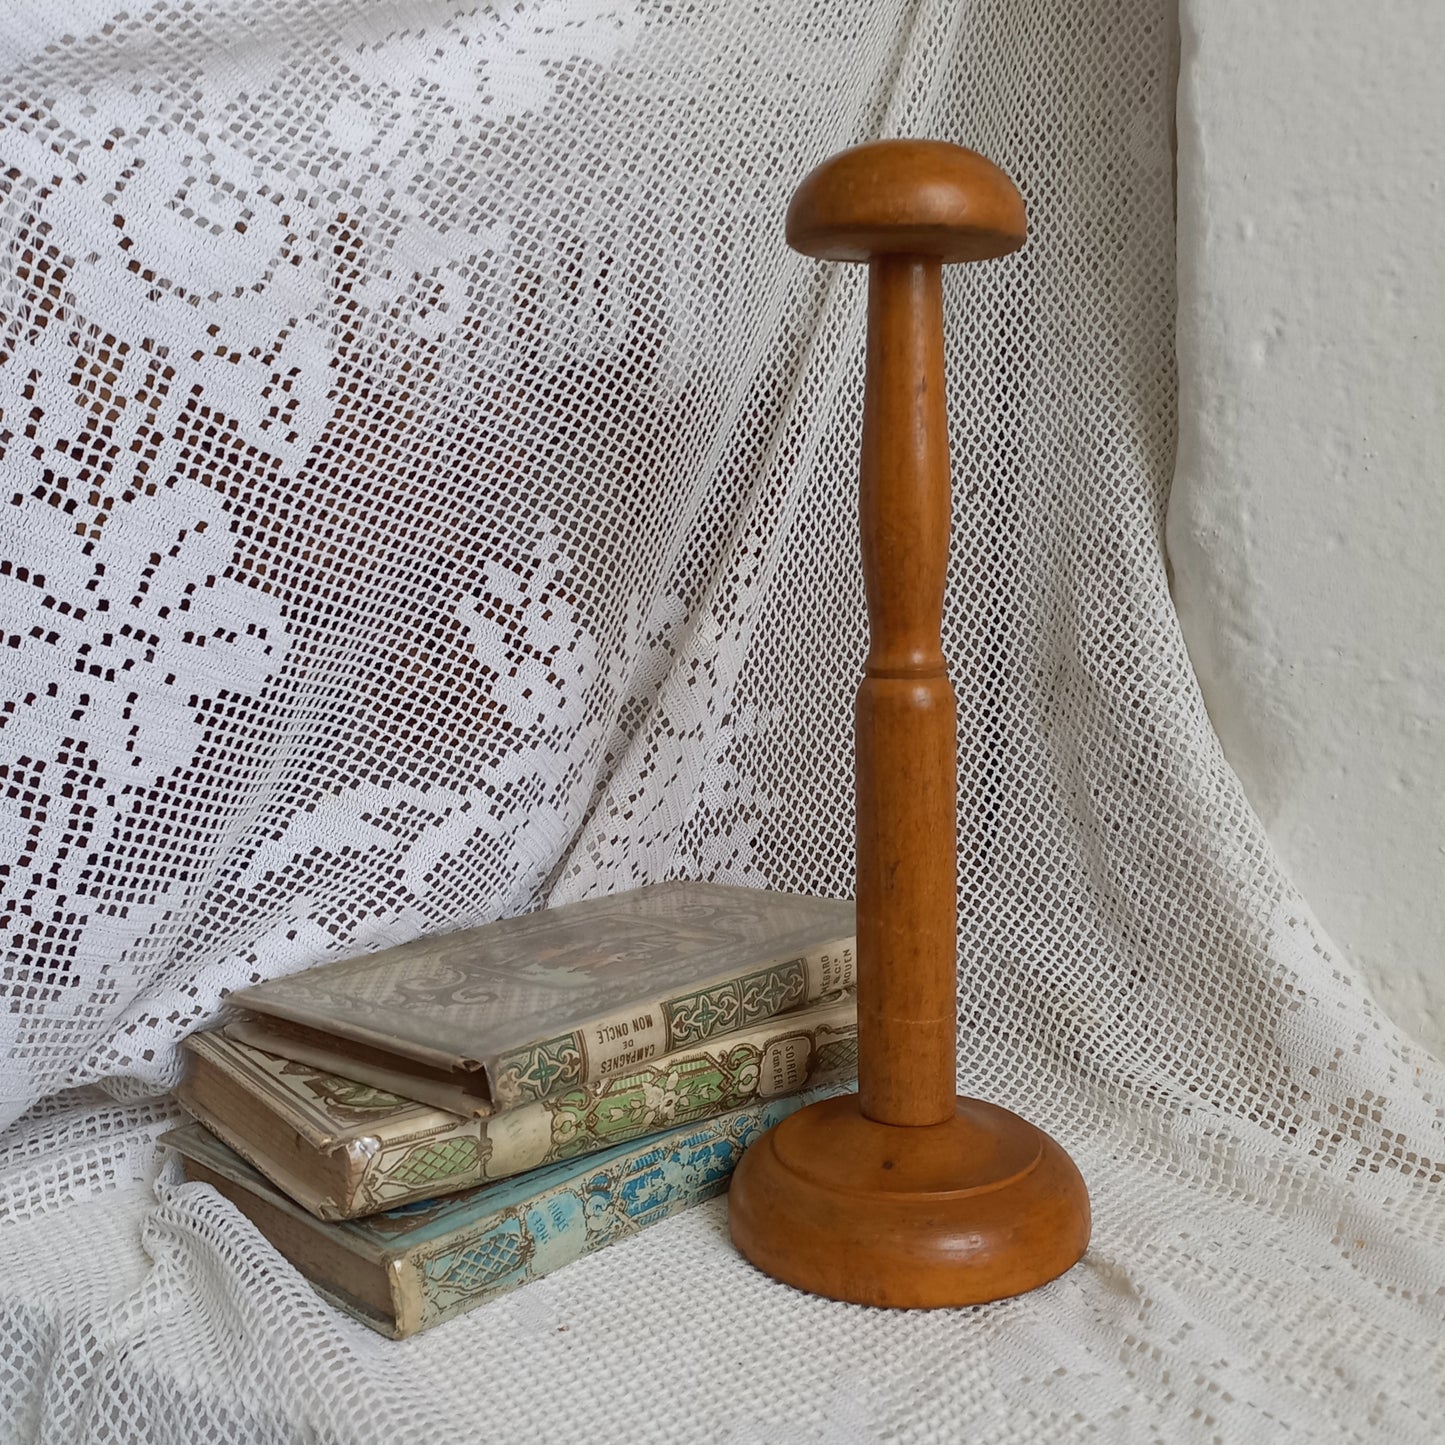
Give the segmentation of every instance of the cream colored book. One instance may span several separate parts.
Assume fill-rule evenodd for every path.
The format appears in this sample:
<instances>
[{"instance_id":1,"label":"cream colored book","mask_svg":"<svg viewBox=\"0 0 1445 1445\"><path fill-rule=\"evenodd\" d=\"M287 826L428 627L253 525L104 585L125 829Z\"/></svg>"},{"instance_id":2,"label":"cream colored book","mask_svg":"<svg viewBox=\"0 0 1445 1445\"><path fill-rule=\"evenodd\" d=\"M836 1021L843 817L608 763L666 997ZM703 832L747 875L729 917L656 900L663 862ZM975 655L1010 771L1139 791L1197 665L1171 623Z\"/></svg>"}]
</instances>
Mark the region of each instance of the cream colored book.
<instances>
[{"instance_id":1,"label":"cream colored book","mask_svg":"<svg viewBox=\"0 0 1445 1445\"><path fill-rule=\"evenodd\" d=\"M272 1052L450 1110L483 1117L592 1083L694 1044L796 1010L856 983L853 904L849 902L698 882L678 882L650 886L407 944L374 954L336 961L239 991L229 1000L250 1012L237 1022L237 1037Z\"/></svg>"},{"instance_id":2,"label":"cream colored book","mask_svg":"<svg viewBox=\"0 0 1445 1445\"><path fill-rule=\"evenodd\" d=\"M815 1082L852 1076L857 1064L856 998L846 994L733 1034L720 1035L581 1087L485 1119L450 1113L253 1048L220 1030L195 1034L184 1043L190 1055L178 1096L186 1109L306 1210L322 1219L349 1219L518 1174L760 1101L787 1096Z\"/></svg>"}]
</instances>

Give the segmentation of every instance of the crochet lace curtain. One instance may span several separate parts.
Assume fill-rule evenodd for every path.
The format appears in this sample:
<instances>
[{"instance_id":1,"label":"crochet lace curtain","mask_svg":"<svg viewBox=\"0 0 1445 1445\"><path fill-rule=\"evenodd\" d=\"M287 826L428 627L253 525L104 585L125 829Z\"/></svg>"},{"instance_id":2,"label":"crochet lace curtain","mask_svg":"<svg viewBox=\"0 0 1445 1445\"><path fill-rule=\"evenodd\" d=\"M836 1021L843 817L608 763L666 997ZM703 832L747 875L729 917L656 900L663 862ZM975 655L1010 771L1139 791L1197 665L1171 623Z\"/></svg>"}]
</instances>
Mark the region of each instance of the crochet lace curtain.
<instances>
[{"instance_id":1,"label":"crochet lace curtain","mask_svg":"<svg viewBox=\"0 0 1445 1445\"><path fill-rule=\"evenodd\" d=\"M232 1442L578 1437L760 1441L1366 1438L1428 1439L1421 1402L1440 1377L1440 1070L1383 1017L1282 874L1210 730L1170 604L1161 527L1174 446L1173 7L1159 0L1052 6L997 0L706 0L674 5L575 0L164 0L128 11L101 0L29 0L0 18L0 991L0 1109L0 1436ZM663 877L694 876L842 895L851 891L851 704L866 637L854 516L864 320L860 269L807 262L782 245L786 196L813 163L858 139L914 133L970 144L1014 175L1031 211L1027 249L945 279L956 503L945 639L960 699L960 1084L1048 1126L1079 1159L1096 1198L1096 1240L1084 1265L1036 1296L986 1310L902 1316L823 1304L764 1280L730 1251L718 1202L405 1345L390 1345L325 1307L235 1212L156 1157L182 1036L215 1017L228 990L330 958Z\"/></svg>"}]
</instances>

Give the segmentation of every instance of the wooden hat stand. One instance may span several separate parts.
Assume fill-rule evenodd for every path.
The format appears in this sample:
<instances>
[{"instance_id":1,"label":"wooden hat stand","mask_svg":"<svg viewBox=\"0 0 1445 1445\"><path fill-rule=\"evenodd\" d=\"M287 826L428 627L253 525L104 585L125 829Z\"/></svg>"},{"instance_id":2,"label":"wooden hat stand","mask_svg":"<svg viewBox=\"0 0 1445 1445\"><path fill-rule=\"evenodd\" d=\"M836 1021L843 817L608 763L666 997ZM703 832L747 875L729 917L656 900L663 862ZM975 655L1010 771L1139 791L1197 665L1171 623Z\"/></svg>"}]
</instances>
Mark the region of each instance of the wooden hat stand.
<instances>
[{"instance_id":1,"label":"wooden hat stand","mask_svg":"<svg viewBox=\"0 0 1445 1445\"><path fill-rule=\"evenodd\" d=\"M1008 177L982 156L940 141L884 141L842 152L812 171L796 190L787 215L788 244L809 256L869 264L866 383L861 451L861 548L870 626L870 649L856 707L856 774L859 1092L810 1105L765 1134L745 1153L730 1188L731 1237L744 1255L771 1276L814 1294L871 1305L920 1308L977 1304L1021 1293L1055 1278L1079 1260L1089 1240L1090 1210L1083 1179L1063 1148L1035 1127L998 1106L956 1096L956 707L940 643L951 503L942 327L942 264L995 258L1020 248L1027 234L1023 200Z\"/></svg>"}]
</instances>

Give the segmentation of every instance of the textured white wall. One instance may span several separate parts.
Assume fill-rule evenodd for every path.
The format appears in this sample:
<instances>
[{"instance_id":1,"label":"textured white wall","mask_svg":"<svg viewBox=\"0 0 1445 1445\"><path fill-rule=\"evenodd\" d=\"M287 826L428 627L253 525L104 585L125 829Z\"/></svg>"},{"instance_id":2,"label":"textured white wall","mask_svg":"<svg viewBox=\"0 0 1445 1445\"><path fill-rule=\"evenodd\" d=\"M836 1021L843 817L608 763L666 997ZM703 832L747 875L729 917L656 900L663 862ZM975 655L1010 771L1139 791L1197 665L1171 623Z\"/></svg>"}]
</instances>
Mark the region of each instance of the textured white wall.
<instances>
[{"instance_id":1,"label":"textured white wall","mask_svg":"<svg viewBox=\"0 0 1445 1445\"><path fill-rule=\"evenodd\" d=\"M1363 6L1351 0L1284 6L1245 0L1182 0L1179 114L1180 451L1167 531L1176 595L1192 657L1223 746L1284 860L1334 939L1362 969L1395 1019L1438 1052L1445 1052L1445 470L1445 6L1426 0Z\"/></svg>"}]
</instances>

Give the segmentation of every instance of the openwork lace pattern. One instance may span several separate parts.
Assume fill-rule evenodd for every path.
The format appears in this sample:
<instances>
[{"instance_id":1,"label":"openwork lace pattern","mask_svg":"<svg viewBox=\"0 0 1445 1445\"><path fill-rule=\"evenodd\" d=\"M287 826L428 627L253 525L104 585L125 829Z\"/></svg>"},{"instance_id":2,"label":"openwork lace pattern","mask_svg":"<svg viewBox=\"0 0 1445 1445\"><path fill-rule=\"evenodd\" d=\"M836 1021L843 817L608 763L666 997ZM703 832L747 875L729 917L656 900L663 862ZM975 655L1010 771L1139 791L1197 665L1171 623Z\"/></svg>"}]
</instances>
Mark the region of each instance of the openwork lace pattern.
<instances>
[{"instance_id":1,"label":"openwork lace pattern","mask_svg":"<svg viewBox=\"0 0 1445 1445\"><path fill-rule=\"evenodd\" d=\"M623 1421L635 1441L1430 1440L1442 1405L1442 1074L1378 1010L1283 875L1211 733L1170 603L1161 524L1173 457L1172 8L1159 0L1040 7L1003 0L519 0L499 6L454 0L29 0L0 21L0 1029L5 1055L0 1173L0 1434L51 1441L326 1441L593 1437ZM1027 249L945 279L956 506L945 637L960 697L960 1081L1041 1121L1070 1146L1094 1189L1097 1227L1087 1262L1042 1294L982 1311L906 1316L826 1305L767 1282L731 1254L715 1204L398 1348L331 1311L211 1192L153 1177L178 1042L239 986L337 956L661 877L691 875L844 895L851 890L851 702L865 642L855 517L864 277L787 253L781 218L791 186L818 160L856 139L926 133L976 146L1016 177L1031 210Z\"/></svg>"}]
</instances>

